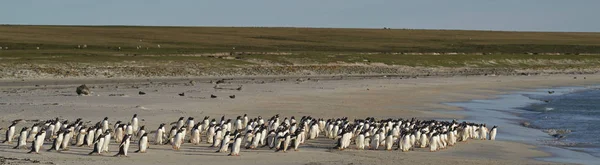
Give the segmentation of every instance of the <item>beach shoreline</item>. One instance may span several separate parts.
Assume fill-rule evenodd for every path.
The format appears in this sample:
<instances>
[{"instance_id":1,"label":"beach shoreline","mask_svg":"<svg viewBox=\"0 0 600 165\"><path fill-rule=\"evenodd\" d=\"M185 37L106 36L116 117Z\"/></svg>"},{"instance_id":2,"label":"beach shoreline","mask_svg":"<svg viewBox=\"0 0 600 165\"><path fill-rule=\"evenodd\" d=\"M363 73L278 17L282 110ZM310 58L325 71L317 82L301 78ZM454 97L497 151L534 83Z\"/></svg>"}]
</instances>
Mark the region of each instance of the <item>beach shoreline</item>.
<instances>
[{"instance_id":1,"label":"beach shoreline","mask_svg":"<svg viewBox=\"0 0 600 165\"><path fill-rule=\"evenodd\" d=\"M215 116L225 115L231 118L244 113L253 116L268 116L276 114L287 116L298 116L309 115L327 118L345 116L352 118L363 118L371 116L376 118L415 117L421 119L465 119L466 115L443 113L438 111L461 112L462 108L444 103L488 99L516 91L531 91L537 89L564 86L574 86L600 84L600 75L538 75L536 76L474 76L436 77L401 79L394 77L353 78L347 77L314 78L300 77L270 77L234 79L227 79L222 86L231 87L244 86L242 91L217 89L211 81L219 81L221 77L167 79L139 79L118 82L89 80L82 81L60 80L12 80L0 81L0 89L4 91L0 96L3 98L0 124L4 127L13 118L36 119L53 116L69 119L80 117L96 121L106 116L120 120L127 120L134 112L146 119L149 128L153 129L161 122L173 121L179 116L195 116L199 118L206 115ZM225 161L226 165L249 161L253 164L275 164L285 162L289 164L310 164L304 160L310 158L314 161L326 164L394 164L394 160L417 163L422 162L450 162L461 164L555 164L544 160L540 160L535 158L552 156L553 153L542 152L532 145L501 140L497 141L479 141L473 140L439 152L431 153L420 150L409 153L349 150L345 151L329 151L327 145L311 145L297 153L282 154L250 151L242 152L242 157L233 159L226 157L206 158L206 164L212 164ZM87 164L95 164L99 161L115 161L123 163L133 161L142 164L159 164L171 161L183 161L191 159L185 154L216 155L207 151L205 146L191 147L182 154L170 151L167 146L158 146L156 151L147 155L134 155L128 160L95 157ZM34 159L44 162L53 162L63 164L75 164L82 156L76 154L87 149L77 149L71 154L48 153L49 156L29 155L3 144L0 148L0 153L9 157ZM83 82L92 86L93 96L75 96L74 89ZM137 95L138 90L149 93L144 96ZM211 94L219 95L217 99L206 98ZM224 98L233 94L237 95L236 99ZM176 96L185 91L186 97ZM334 142L324 141L323 143L332 145ZM506 136L500 132L499 137ZM392 160L385 163L381 160Z\"/></svg>"}]
</instances>

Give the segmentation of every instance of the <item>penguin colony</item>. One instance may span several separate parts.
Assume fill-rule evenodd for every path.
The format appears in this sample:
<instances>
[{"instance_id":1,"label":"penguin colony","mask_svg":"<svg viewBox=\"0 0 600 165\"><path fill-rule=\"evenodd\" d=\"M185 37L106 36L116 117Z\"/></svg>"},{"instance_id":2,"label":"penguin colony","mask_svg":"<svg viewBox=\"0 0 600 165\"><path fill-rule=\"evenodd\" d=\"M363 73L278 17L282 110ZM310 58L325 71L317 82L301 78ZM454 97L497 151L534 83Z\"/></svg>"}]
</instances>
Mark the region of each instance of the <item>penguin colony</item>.
<instances>
[{"instance_id":1,"label":"penguin colony","mask_svg":"<svg viewBox=\"0 0 600 165\"><path fill-rule=\"evenodd\" d=\"M45 142L51 142L51 146L46 152L69 150L69 147L80 147L84 146L93 148L88 155L100 155L109 153L109 144L113 142L120 145L118 152L115 156L128 156L128 151L132 142L137 141L137 153L146 153L151 143L155 145L171 145L173 150L180 150L183 143L190 143L195 146L206 142L218 152L227 153L231 156L239 156L241 148L254 150L267 147L277 152L298 151L299 147L307 141L319 138L329 138L335 141L335 149L342 150L352 148L359 150L399 150L405 152L412 151L416 148L425 148L432 152L443 150L470 139L485 140L495 140L497 129L496 125L490 130L483 124L452 121L439 121L433 120L421 121L413 118L409 120L397 119L388 119L378 120L374 118L358 119L351 121L347 118L330 119L326 120L305 116L298 120L294 117L281 119L278 114L266 120L259 116L251 119L247 115L239 116L234 120L223 117L218 121L207 116L196 123L193 117L186 118L180 117L177 121L170 124L171 128L167 130L167 124L161 124L158 128L148 131L144 125L140 125L137 113L126 124L121 121L117 121L111 126L107 117L92 125L85 125L81 118L73 122L57 118L33 124L31 128L23 127L20 132L16 132L16 126L21 120L13 122L6 130L6 137L3 143L12 144L15 137L17 142L15 149L30 149L29 153L39 153L43 147ZM26 144L31 142L31 148Z\"/></svg>"}]
</instances>

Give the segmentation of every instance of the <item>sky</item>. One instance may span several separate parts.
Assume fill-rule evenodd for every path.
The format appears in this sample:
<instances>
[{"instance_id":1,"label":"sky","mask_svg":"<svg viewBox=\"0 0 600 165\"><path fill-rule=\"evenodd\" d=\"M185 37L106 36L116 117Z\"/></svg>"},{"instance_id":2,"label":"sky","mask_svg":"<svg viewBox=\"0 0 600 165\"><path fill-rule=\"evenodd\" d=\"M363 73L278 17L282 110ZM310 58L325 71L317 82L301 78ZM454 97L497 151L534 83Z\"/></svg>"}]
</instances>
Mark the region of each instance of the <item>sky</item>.
<instances>
[{"instance_id":1,"label":"sky","mask_svg":"<svg viewBox=\"0 0 600 165\"><path fill-rule=\"evenodd\" d=\"M1 0L0 5L0 24L57 25L131 25L154 26L245 26L278 27L323 27L346 28L380 28L437 29L496 30L511 31L573 31L600 32L600 0Z\"/></svg>"}]
</instances>

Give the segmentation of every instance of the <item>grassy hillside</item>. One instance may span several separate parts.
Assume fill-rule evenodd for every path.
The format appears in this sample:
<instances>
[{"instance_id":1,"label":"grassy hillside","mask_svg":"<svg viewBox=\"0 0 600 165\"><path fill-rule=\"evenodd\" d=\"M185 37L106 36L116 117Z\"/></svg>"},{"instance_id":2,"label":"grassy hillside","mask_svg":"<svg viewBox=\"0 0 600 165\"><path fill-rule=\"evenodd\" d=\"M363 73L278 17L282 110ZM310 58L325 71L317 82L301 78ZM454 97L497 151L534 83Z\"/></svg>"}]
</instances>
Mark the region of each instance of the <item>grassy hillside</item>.
<instances>
[{"instance_id":1,"label":"grassy hillside","mask_svg":"<svg viewBox=\"0 0 600 165\"><path fill-rule=\"evenodd\" d=\"M600 65L600 55L582 55L586 54L600 54L600 33L521 32L443 30L357 29L309 28L262 28L240 27L137 27L115 26L23 26L5 25L0 28L0 71L18 71L17 68L48 70L60 68L65 72L70 73L69 69L85 68L90 69L101 67L154 67L164 70L169 67L181 66L201 68L231 68L265 66L293 66L349 64L385 64L389 66L470 68L552 69L572 69L595 68ZM560 53L563 55L530 55L538 53ZM457 55L431 55L435 52L443 54L458 53ZM427 53L423 55L414 55L418 53ZM179 69L185 74L185 69Z\"/></svg>"}]
</instances>

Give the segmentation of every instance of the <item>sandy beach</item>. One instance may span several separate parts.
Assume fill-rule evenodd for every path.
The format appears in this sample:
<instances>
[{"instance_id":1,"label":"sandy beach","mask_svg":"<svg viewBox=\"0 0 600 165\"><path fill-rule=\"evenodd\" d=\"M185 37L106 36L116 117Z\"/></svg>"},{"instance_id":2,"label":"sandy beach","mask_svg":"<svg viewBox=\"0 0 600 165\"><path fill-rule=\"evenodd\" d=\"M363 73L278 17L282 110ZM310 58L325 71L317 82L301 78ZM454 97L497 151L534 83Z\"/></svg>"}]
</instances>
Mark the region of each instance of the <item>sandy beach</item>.
<instances>
[{"instance_id":1,"label":"sandy beach","mask_svg":"<svg viewBox=\"0 0 600 165\"><path fill-rule=\"evenodd\" d=\"M269 117L279 113L282 117L297 116L311 116L319 118L349 117L350 119L371 117L380 118L461 119L465 116L448 113L439 113L439 111L462 111L458 108L441 103L493 98L497 94L560 86L574 86L600 84L600 75L538 75L533 76L470 76L415 78L405 79L389 77L270 77L227 79L216 88L214 82L221 78L137 79L120 79L104 80L82 79L0 80L0 127L5 128L15 119L36 120L45 120L57 117L71 121L81 117L85 121L97 122L106 116L113 123L118 120L129 121L133 114L138 114L142 120L140 124L146 126L147 130L155 130L160 123L172 123L182 116L191 116L199 120L206 116L217 118L223 115L230 119L247 113L249 117ZM431 152L419 148L413 152L356 150L352 149L341 151L333 149L335 141L323 137L303 145L298 152L278 153L266 149L250 150L243 149L240 157L230 157L223 153L216 153L206 144L196 146L186 143L180 151L173 151L170 146L151 145L147 154L132 153L126 158L109 157L118 150L116 142L110 145L111 154L103 156L87 156L92 148L76 147L64 152L43 152L39 154L26 154L28 150L11 149L17 144L0 144L0 163L29 164L134 164L304 164L557 164L533 159L552 156L532 146L508 141L486 141L472 140L438 152ZM75 87L86 83L94 93L90 96L76 96ZM31 126L32 122L18 124L17 129ZM129 150L137 150L137 145L133 144ZM499 136L503 136L502 132L511 130L500 130ZM0 136L4 137L5 131L1 130ZM210 98L211 93L218 98ZM140 90L147 94L139 95ZM229 95L236 95L232 100ZM177 95L185 92L185 96ZM48 142L44 147L50 147Z\"/></svg>"}]
</instances>

